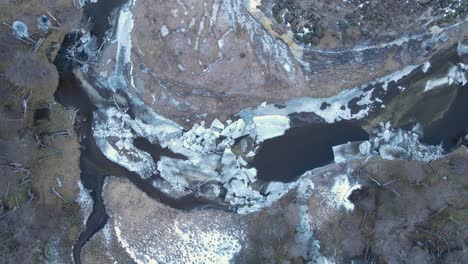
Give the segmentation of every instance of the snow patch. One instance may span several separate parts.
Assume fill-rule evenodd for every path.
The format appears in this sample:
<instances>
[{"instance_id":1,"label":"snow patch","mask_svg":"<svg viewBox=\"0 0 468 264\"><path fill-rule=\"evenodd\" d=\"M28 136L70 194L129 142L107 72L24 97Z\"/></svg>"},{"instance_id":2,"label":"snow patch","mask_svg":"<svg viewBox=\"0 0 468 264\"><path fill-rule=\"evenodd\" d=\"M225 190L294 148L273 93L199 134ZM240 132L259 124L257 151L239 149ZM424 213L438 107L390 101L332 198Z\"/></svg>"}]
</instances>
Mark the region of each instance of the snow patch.
<instances>
[{"instance_id":1,"label":"snow patch","mask_svg":"<svg viewBox=\"0 0 468 264\"><path fill-rule=\"evenodd\" d=\"M134 261L139 264L142 263L200 263L229 264L236 254L238 254L242 248L241 241L243 235L242 231L225 230L212 228L208 228L204 225L195 226L174 221L173 225L167 227L167 232L170 232L173 237L167 238L170 242L161 246L163 248L153 248L154 243L147 241L142 243L126 238L129 235L122 231L120 222L116 220L114 224L114 230L120 244ZM175 238L178 244L173 247L171 243L173 243Z\"/></svg>"},{"instance_id":2,"label":"snow patch","mask_svg":"<svg viewBox=\"0 0 468 264\"><path fill-rule=\"evenodd\" d=\"M89 190L84 187L80 179L77 181L79 188L79 192L76 201L80 206L82 213L82 222L84 226L85 226L88 219L92 211L93 207L93 201Z\"/></svg>"},{"instance_id":3,"label":"snow patch","mask_svg":"<svg viewBox=\"0 0 468 264\"><path fill-rule=\"evenodd\" d=\"M352 211L354 209L354 205L349 199L349 197L353 191L360 188L362 186L359 184L355 184L351 185L347 176L345 175L339 175L335 177L335 181L330 191L333 197L333 201L338 207L342 207L348 211Z\"/></svg>"},{"instance_id":4,"label":"snow patch","mask_svg":"<svg viewBox=\"0 0 468 264\"><path fill-rule=\"evenodd\" d=\"M431 66L430 62L429 61L425 61L427 62L423 63L422 70L425 74L429 69Z\"/></svg>"},{"instance_id":5,"label":"snow patch","mask_svg":"<svg viewBox=\"0 0 468 264\"><path fill-rule=\"evenodd\" d=\"M169 33L169 30L167 26L166 25L162 25L160 29L160 32L162 37L166 37Z\"/></svg>"}]
</instances>

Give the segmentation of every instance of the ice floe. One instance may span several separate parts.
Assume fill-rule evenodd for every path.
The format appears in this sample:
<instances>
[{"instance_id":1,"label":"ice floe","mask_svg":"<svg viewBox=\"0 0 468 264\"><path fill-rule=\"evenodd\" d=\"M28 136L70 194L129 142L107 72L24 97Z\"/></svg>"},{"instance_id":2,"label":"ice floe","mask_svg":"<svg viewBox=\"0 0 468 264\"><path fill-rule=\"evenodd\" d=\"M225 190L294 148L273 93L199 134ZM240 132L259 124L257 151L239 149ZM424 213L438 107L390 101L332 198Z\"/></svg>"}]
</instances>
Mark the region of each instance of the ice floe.
<instances>
[{"instance_id":1,"label":"ice floe","mask_svg":"<svg viewBox=\"0 0 468 264\"><path fill-rule=\"evenodd\" d=\"M417 126L411 131L407 131L400 129L394 129L389 122L385 123L381 123L379 127L374 130L369 143L371 144L373 149L377 151L382 158L391 160L400 159L413 159L427 162L441 157L443 154L443 149L441 145L435 146L426 145L420 142L421 133L419 130L419 126Z\"/></svg>"},{"instance_id":2,"label":"ice floe","mask_svg":"<svg viewBox=\"0 0 468 264\"><path fill-rule=\"evenodd\" d=\"M370 136L370 140L366 141L349 142L341 145L333 146L334 162L339 163L345 162L352 159L362 159L369 155L380 156L385 159L394 160L407 160L414 159L424 161L430 161L439 158L443 155L443 150L442 146L436 146L426 145L420 142L420 139L423 135L421 127L418 123L410 132L402 129L394 129L389 122L386 123L380 123L378 127L373 130Z\"/></svg>"},{"instance_id":3,"label":"ice floe","mask_svg":"<svg viewBox=\"0 0 468 264\"><path fill-rule=\"evenodd\" d=\"M425 92L437 88L454 84L463 85L467 84L467 74L468 66L462 63L460 63L450 68L445 76L436 79L432 79L426 82L426 85L424 89Z\"/></svg>"},{"instance_id":4,"label":"ice floe","mask_svg":"<svg viewBox=\"0 0 468 264\"><path fill-rule=\"evenodd\" d=\"M105 110L100 110L94 113L93 134L97 145L105 156L110 160L121 165L131 171L136 172L143 178L149 178L155 173L156 167L150 154L140 150L133 145L133 142L135 135L131 125L133 123L128 115L119 111L118 109L112 107Z\"/></svg>"},{"instance_id":5,"label":"ice floe","mask_svg":"<svg viewBox=\"0 0 468 264\"><path fill-rule=\"evenodd\" d=\"M233 153L231 149L235 139L248 134L254 127L247 129L244 123L241 119L231 123L225 127L220 121L214 121L208 129L204 123L196 124L189 131L183 132L181 128L175 124L154 113L142 113L139 118L133 119L127 114L120 111L116 108L111 107L106 110L97 111L94 116L93 131L97 145L107 158L138 174L143 178L147 179L158 172L167 185L161 182L154 182L153 186L159 187L165 194L191 192L207 182L218 182L226 191L225 201L235 207L240 212L249 212L260 209L273 201L272 197L280 197L270 189L270 195L263 195L251 186L257 181L255 168L249 168L247 162L241 157ZM156 165L149 154L135 147L133 142L136 137L144 137L154 143L168 148L172 151L187 156L186 160L171 158L162 156ZM262 126L269 123L263 121ZM168 185L173 190L167 190Z\"/></svg>"},{"instance_id":6,"label":"ice floe","mask_svg":"<svg viewBox=\"0 0 468 264\"><path fill-rule=\"evenodd\" d=\"M277 137L283 135L286 130L290 128L289 118L283 116L277 115L269 115L265 116L256 116L252 119L255 126L255 136L257 143L259 143L271 138Z\"/></svg>"},{"instance_id":7,"label":"ice floe","mask_svg":"<svg viewBox=\"0 0 468 264\"><path fill-rule=\"evenodd\" d=\"M347 143L335 146L332 147L334 158L334 162L337 163L346 162L347 160L354 159L362 158L362 156L368 153L361 153L366 151L361 145L366 145L362 142L349 142ZM363 151L360 151L362 147Z\"/></svg>"}]
</instances>

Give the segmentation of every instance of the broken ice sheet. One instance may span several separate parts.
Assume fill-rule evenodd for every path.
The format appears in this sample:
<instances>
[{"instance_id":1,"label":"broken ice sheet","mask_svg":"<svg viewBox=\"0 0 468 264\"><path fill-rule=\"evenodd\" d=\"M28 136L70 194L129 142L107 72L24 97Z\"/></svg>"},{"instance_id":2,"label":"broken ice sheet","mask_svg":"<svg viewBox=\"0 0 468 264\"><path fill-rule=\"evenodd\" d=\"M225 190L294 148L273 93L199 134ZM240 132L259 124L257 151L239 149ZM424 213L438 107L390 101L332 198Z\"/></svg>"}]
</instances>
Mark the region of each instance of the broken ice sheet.
<instances>
[{"instance_id":1,"label":"broken ice sheet","mask_svg":"<svg viewBox=\"0 0 468 264\"><path fill-rule=\"evenodd\" d=\"M255 126L255 136L257 144L264 141L264 140L269 139L280 136L284 134L286 130L290 128L289 118L279 115L269 115L265 116L256 116L252 119Z\"/></svg>"},{"instance_id":2,"label":"broken ice sheet","mask_svg":"<svg viewBox=\"0 0 468 264\"><path fill-rule=\"evenodd\" d=\"M358 141L356 142L350 142L332 147L334 158L334 162L337 163L346 162L347 160L354 159L358 159L363 157L363 155L361 152L361 147L362 141Z\"/></svg>"},{"instance_id":3,"label":"broken ice sheet","mask_svg":"<svg viewBox=\"0 0 468 264\"><path fill-rule=\"evenodd\" d=\"M426 145L420 142L419 138L423 135L421 129L417 126L414 127L412 131L408 131L400 129L392 129L390 122L385 123L381 123L378 128L375 129L371 137L372 148L378 150L382 158L391 160L402 159L413 159L427 162L441 157L443 154L443 149L441 145L436 146Z\"/></svg>"},{"instance_id":4,"label":"broken ice sheet","mask_svg":"<svg viewBox=\"0 0 468 264\"><path fill-rule=\"evenodd\" d=\"M459 85L465 85L467 82L467 74L468 66L462 63L460 63L450 68L445 76L435 79L428 80L424 89L424 93L425 92L441 87L451 85L455 83Z\"/></svg>"}]
</instances>

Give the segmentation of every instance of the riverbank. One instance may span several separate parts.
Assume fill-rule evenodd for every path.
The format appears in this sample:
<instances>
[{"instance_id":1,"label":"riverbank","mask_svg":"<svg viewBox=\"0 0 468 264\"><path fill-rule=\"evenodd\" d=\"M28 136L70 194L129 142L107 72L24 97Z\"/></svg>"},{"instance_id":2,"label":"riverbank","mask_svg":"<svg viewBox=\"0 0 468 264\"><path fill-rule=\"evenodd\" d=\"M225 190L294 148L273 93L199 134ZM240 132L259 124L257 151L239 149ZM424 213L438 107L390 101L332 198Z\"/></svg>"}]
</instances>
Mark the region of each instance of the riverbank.
<instances>
[{"instance_id":1,"label":"riverbank","mask_svg":"<svg viewBox=\"0 0 468 264\"><path fill-rule=\"evenodd\" d=\"M461 224L466 221L466 199L461 198L466 186L465 174L468 164L468 150L463 146L452 153L430 163L415 161L390 161L379 158L368 160L354 160L313 170L303 175L298 181L298 185L282 198L268 207L251 214L241 215L209 209L186 212L172 209L150 198L127 180L114 178L107 178L103 194L110 217L108 224L84 247L84 264L98 260L108 264L116 260L131 258L133 262L142 263L153 261L169 263L179 263L184 260L211 260L215 263L250 263L284 261L300 263L332 261L340 263L350 261L423 261L443 263L457 263L466 257L461 238L466 231Z\"/></svg>"},{"instance_id":2,"label":"riverbank","mask_svg":"<svg viewBox=\"0 0 468 264\"><path fill-rule=\"evenodd\" d=\"M16 238L7 244L1 244L16 249L12 251L2 252L1 260L7 263L18 261L25 263L35 263L52 261L51 257L57 257L64 261L69 260L70 251L76 236L83 225L80 214L80 207L75 200L78 196L79 190L78 184L80 172L79 163L79 138L74 130L71 111L56 103L53 96L59 83L58 71L52 63L65 34L73 29L81 19L81 10L68 1L57 1L53 2L41 1L30 2L26 1L0 1L0 20L3 24L0 30L0 93L2 100L0 108L0 140L2 148L1 161L1 181L0 186L1 207L0 213L7 215L6 221L13 221L9 229ZM24 22L29 32L27 39L16 38L11 27L15 20ZM42 16L49 29L38 29L38 19ZM27 235L14 234L23 230Z\"/></svg>"}]
</instances>

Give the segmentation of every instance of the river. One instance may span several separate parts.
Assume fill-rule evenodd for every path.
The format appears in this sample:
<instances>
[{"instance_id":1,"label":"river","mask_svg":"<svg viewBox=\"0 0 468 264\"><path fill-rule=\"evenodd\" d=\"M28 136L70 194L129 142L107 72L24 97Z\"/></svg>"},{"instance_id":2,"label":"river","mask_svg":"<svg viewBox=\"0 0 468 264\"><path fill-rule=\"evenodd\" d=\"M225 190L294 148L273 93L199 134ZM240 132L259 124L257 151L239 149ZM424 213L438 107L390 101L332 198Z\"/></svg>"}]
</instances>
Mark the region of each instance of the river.
<instances>
[{"instance_id":1,"label":"river","mask_svg":"<svg viewBox=\"0 0 468 264\"><path fill-rule=\"evenodd\" d=\"M78 108L79 112L77 129L81 139L81 156L80 160L81 174L81 180L85 188L89 189L93 200L93 210L86 224L86 228L80 235L73 249L73 258L76 263L81 263L81 250L88 240L106 224L108 218L102 196L102 190L104 181L107 176L127 177L140 189L153 198L175 208L187 210L208 206L222 209L226 208L204 199L191 195L178 199L173 199L152 186L150 182L119 165L108 160L101 152L97 146L92 133L93 112L97 109L81 87L80 83L73 75L71 71L76 65L65 56L66 49L76 41L76 33L71 33L65 39L55 63L60 73L60 83L55 96L56 100L64 106ZM304 172L333 162L332 147L350 141L368 140L369 136L361 126L362 121L345 121L329 124L314 119L295 125L282 136L265 141L261 146L251 165L257 168L259 179L266 182L271 181L291 182ZM425 127L425 135L423 142L434 145L442 143L447 152L455 147L459 138L465 135L468 131L468 87L458 87L456 99L443 118ZM85 15L94 25L91 31L101 43L110 26L108 18L113 10L125 2L121 0L115 1L103 1L93 4L87 4L85 8ZM138 138L134 140L136 147L151 154L156 163L162 156L166 156L177 159L186 159L183 155L176 154L161 146L152 144L146 138ZM456 59L446 60L442 57L434 61L433 67L439 67L438 64L453 63L460 60L456 55ZM386 103L396 95L392 94L391 98L385 98ZM404 82L411 83L412 79L405 79ZM389 89L397 89L394 84ZM421 109L428 106L421 104Z\"/></svg>"}]
</instances>

